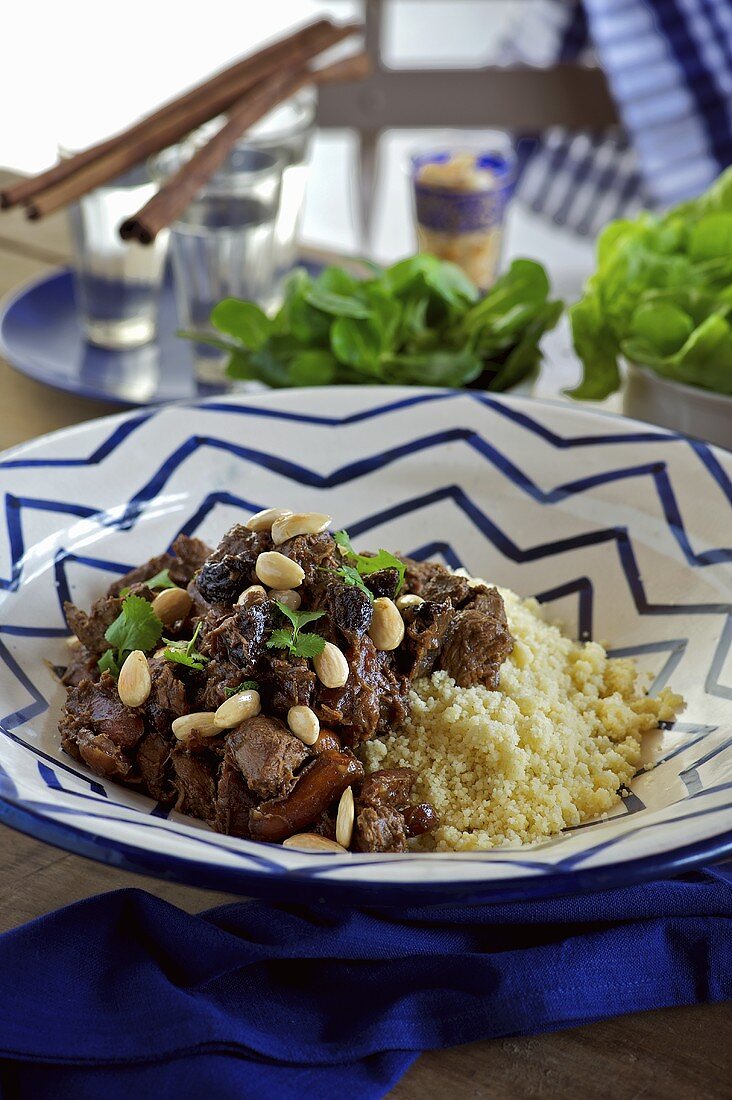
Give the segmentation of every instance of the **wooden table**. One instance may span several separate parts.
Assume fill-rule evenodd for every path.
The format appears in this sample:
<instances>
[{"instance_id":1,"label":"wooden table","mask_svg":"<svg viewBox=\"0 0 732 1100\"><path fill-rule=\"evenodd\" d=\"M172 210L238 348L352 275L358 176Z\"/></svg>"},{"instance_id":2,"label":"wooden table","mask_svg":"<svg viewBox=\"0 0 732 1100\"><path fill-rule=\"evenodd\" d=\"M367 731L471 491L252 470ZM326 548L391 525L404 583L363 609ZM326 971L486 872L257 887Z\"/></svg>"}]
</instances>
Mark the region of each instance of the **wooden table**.
<instances>
[{"instance_id":1,"label":"wooden table","mask_svg":"<svg viewBox=\"0 0 732 1100\"><path fill-rule=\"evenodd\" d=\"M705 1005L629 1016L589 1026L537 1037L488 1041L423 1055L392 1092L392 1100L426 1100L446 1096L452 1100L581 1097L585 1100L655 1100L717 1100L730 1095L728 1054L732 1038L728 1005ZM232 900L232 896L185 887L126 873L50 847L0 825L0 933L59 906L107 890L137 885L193 913ZM37 435L119 410L106 404L72 397L27 379L0 360L0 450ZM63 214L32 226L13 211L0 218L0 296L69 258L69 244Z\"/></svg>"}]
</instances>

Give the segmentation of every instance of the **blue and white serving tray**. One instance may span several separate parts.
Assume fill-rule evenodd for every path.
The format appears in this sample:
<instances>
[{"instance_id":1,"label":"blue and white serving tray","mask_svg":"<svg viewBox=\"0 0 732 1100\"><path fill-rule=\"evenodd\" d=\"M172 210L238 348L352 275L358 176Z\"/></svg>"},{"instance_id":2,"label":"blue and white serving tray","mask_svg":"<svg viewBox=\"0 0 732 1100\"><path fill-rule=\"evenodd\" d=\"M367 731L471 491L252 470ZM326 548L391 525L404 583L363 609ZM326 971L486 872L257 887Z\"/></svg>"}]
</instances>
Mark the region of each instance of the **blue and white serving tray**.
<instances>
[{"instance_id":1,"label":"blue and white serving tray","mask_svg":"<svg viewBox=\"0 0 732 1100\"><path fill-rule=\"evenodd\" d=\"M732 456L659 429L561 404L432 390L343 387L194 403L107 418L39 439L0 456L0 821L64 848L130 869L198 885L295 901L318 897L353 903L407 904L530 897L614 886L675 873L732 851ZM669 682L688 702L679 722L646 740L653 771L641 770L615 814L535 846L456 854L329 854L305 852L218 835L206 826L93 774L61 752L56 726L64 694L51 669L66 662L64 598L86 605L120 574L164 547L181 531L215 543L232 523L273 502L330 513L364 545L399 548L418 557L434 557L538 599L572 633L610 641L615 653L632 655L655 676L655 689Z\"/></svg>"}]
</instances>

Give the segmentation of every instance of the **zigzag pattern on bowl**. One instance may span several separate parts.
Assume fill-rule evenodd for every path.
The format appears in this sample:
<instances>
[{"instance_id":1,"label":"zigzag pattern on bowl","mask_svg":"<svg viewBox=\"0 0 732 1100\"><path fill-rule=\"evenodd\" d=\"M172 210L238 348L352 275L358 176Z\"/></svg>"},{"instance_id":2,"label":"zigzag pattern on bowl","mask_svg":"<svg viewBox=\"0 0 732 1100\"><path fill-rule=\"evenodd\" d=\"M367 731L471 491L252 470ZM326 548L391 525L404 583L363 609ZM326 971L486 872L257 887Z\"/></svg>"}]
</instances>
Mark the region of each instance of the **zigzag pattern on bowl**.
<instances>
[{"instance_id":1,"label":"zigzag pattern on bowl","mask_svg":"<svg viewBox=\"0 0 732 1100\"><path fill-rule=\"evenodd\" d=\"M0 814L26 830L103 859L234 889L257 891L264 875L340 888L350 897L425 897L441 890L468 894L566 890L655 874L732 848L732 669L728 660L732 638L732 459L672 434L558 405L449 392L397 390L385 401L383 389L286 392L260 399L204 402L102 421L40 441L0 457ZM214 540L244 512L291 501L331 512L363 545L399 547L419 557L437 557L538 599L582 637L613 638L617 655L632 655L653 671L655 689L670 681L690 703L683 720L665 732L654 752L657 767L636 777L631 795L609 819L577 827L534 847L448 856L322 857L226 838L117 785L103 782L59 752L55 728L61 696L43 660L64 661L62 600L89 601L107 582L184 531Z\"/></svg>"}]
</instances>

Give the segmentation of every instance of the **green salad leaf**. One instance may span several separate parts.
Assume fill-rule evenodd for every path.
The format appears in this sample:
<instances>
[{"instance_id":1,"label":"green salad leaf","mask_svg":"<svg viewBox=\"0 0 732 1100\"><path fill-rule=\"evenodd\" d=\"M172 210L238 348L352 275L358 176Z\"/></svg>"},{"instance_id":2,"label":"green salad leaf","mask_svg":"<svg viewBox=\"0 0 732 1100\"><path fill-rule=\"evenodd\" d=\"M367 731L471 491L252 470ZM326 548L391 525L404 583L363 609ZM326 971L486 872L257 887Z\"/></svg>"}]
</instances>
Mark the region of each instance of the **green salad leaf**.
<instances>
[{"instance_id":1,"label":"green salad leaf","mask_svg":"<svg viewBox=\"0 0 732 1100\"><path fill-rule=\"evenodd\" d=\"M228 354L227 372L231 378L263 381L271 387L314 386L333 384L391 384L460 387L479 381L493 389L505 389L533 372L540 361L539 343L545 332L556 324L563 305L550 299L549 281L540 263L517 259L484 297L458 266L421 253L385 268L363 264L369 275L363 280L338 267L327 267L315 279L302 269L292 272L285 285L282 307L271 319L253 302L225 299L214 308L210 319L219 336L182 332L178 334L225 350Z\"/></svg>"},{"instance_id":2,"label":"green salad leaf","mask_svg":"<svg viewBox=\"0 0 732 1100\"><path fill-rule=\"evenodd\" d=\"M645 212L635 219L612 222L598 238L596 269L586 285L583 296L569 311L574 346L583 366L583 380L570 394L581 399L604 399L620 385L619 357L650 368L669 379L729 394L732 388L732 169L726 170L705 194L658 215Z\"/></svg>"}]
</instances>

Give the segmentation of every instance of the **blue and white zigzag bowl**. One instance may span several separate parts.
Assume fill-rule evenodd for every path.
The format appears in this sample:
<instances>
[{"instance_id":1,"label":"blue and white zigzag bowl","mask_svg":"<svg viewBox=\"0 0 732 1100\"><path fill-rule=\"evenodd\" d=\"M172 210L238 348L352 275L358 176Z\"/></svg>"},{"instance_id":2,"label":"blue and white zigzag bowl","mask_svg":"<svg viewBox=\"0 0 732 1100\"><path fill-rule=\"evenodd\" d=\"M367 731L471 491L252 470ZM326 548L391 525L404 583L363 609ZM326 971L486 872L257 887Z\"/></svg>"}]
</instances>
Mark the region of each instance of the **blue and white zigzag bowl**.
<instances>
[{"instance_id":1,"label":"blue and white zigzag bowl","mask_svg":"<svg viewBox=\"0 0 732 1100\"><path fill-rule=\"evenodd\" d=\"M673 873L732 851L732 456L660 429L561 405L467 393L365 387L299 391L165 408L101 420L44 438L0 457L0 820L64 848L135 870L211 887L292 900L320 896L355 903L411 904L461 898L472 901L595 889ZM167 544L182 530L213 542L242 515L274 502L296 500L302 508L329 512L365 544L401 548L418 557L435 557L538 599L573 633L611 640L614 652L633 655L655 675L655 689L670 681L688 700L684 717L647 746L658 766L640 773L615 814L533 847L464 854L323 856L226 837L121 786L104 782L61 752L56 730L63 694L48 665L65 661L63 599L86 604L116 576Z\"/></svg>"}]
</instances>

